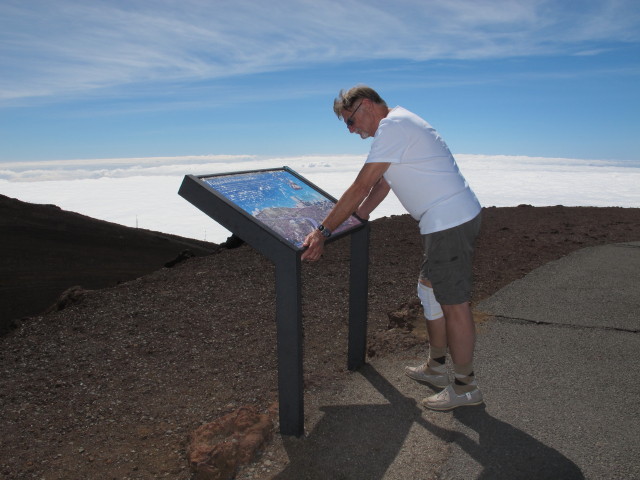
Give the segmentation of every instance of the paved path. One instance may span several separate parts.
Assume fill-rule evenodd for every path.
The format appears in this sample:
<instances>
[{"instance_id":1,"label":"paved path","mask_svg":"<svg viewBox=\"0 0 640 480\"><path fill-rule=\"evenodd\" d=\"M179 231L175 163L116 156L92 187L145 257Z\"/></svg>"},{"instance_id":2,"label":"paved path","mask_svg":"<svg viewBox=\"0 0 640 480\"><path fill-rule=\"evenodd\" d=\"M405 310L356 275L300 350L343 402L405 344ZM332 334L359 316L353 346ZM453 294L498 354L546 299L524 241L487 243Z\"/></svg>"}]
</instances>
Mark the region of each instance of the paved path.
<instances>
[{"instance_id":1,"label":"paved path","mask_svg":"<svg viewBox=\"0 0 640 480\"><path fill-rule=\"evenodd\" d=\"M475 442L468 450L462 442L454 442L453 452L443 471L443 478L539 478L640 479L640 385L637 380L640 365L640 242L583 249L540 268L508 286L478 305L477 309L497 316L479 329L477 361L486 407L480 416L471 408L454 413L458 432Z\"/></svg>"},{"instance_id":2,"label":"paved path","mask_svg":"<svg viewBox=\"0 0 640 480\"><path fill-rule=\"evenodd\" d=\"M374 360L332 390L309 391L305 400L308 434L302 439L283 438L281 445L291 463L274 479L373 480L474 479L640 479L640 387L637 380L640 369L640 241L584 249L540 268L496 293L475 309L495 316L478 326L476 371L485 399L485 406L460 408L448 413L425 411L418 402L432 391L403 375L404 365L422 361L424 347Z\"/></svg>"}]
</instances>

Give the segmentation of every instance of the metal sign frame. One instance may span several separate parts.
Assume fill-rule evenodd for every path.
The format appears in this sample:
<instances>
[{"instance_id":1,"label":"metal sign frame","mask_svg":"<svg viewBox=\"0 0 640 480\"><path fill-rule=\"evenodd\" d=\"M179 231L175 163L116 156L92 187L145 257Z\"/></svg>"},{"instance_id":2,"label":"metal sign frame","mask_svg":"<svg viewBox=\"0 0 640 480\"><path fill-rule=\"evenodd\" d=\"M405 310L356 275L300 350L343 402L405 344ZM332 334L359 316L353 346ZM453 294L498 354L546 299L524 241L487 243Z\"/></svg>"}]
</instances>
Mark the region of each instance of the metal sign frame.
<instances>
[{"instance_id":1,"label":"metal sign frame","mask_svg":"<svg viewBox=\"0 0 640 480\"><path fill-rule=\"evenodd\" d=\"M275 266L278 375L280 430L282 434L300 436L304 433L302 308L301 293L301 255L304 250L237 204L230 198L207 183L209 178L267 172L285 172L317 193L320 198L336 203L336 199L291 169L285 166L281 168L235 172L221 174L185 176L178 193L188 201L271 260ZM350 284L349 301L349 329L347 366L352 371L365 364L366 350L369 242L369 227L366 221L358 219L354 214L351 226L331 236L327 241L331 242L347 236L351 238Z\"/></svg>"}]
</instances>

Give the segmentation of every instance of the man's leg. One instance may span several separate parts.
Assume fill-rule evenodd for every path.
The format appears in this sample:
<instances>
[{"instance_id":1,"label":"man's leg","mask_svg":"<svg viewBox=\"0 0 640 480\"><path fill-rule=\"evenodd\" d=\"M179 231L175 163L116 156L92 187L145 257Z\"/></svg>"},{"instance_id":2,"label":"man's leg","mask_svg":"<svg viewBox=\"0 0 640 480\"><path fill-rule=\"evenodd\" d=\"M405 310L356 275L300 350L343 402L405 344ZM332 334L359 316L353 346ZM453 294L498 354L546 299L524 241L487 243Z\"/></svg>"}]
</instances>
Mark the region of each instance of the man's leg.
<instances>
[{"instance_id":1,"label":"man's leg","mask_svg":"<svg viewBox=\"0 0 640 480\"><path fill-rule=\"evenodd\" d=\"M477 385L473 368L473 361L476 333L471 310L468 303L454 305L442 305L446 320L447 336L449 340L449 348L453 363L454 369L455 380L453 387L456 394L463 394L475 390Z\"/></svg>"},{"instance_id":2,"label":"man's leg","mask_svg":"<svg viewBox=\"0 0 640 480\"><path fill-rule=\"evenodd\" d=\"M436 301L432 291L425 290L423 287L431 288L430 281L420 278L418 288L418 295L423 305L426 321L429 344L429 354L426 362L416 367L405 367L405 372L411 379L429 383L437 387L446 387L449 383L446 367L447 341L447 334L445 318L441 307Z\"/></svg>"},{"instance_id":3,"label":"man's leg","mask_svg":"<svg viewBox=\"0 0 640 480\"><path fill-rule=\"evenodd\" d=\"M482 394L477 385L473 368L473 356L475 344L475 327L469 303L452 305L442 305L445 316L446 331L449 344L449 350L453 362L455 381L441 392L423 400L423 406L435 410L449 410L456 407L466 405L477 405L483 402Z\"/></svg>"},{"instance_id":4,"label":"man's leg","mask_svg":"<svg viewBox=\"0 0 640 480\"><path fill-rule=\"evenodd\" d=\"M419 295L422 301L421 287L428 287L433 296L437 295L436 303L443 318L427 322L427 328L433 346L447 345L452 359L456 383L447 386L443 391L422 401L426 407L438 410L446 410L463 405L475 405L482 402L482 396L477 386L473 369L473 362L475 342L475 327L469 301L471 297L472 279L472 262L474 243L480 227L480 214L476 218L456 227L422 236L423 252L423 261L421 267L421 279L428 279L434 283L420 281L419 286ZM429 317L425 306L425 316ZM431 297L427 296L427 305Z\"/></svg>"},{"instance_id":5,"label":"man's leg","mask_svg":"<svg viewBox=\"0 0 640 480\"><path fill-rule=\"evenodd\" d=\"M454 305L441 305L446 319L445 325L446 327L446 338L454 365L462 365L472 363L474 352L476 334L474 321L469 303L465 303Z\"/></svg>"}]
</instances>

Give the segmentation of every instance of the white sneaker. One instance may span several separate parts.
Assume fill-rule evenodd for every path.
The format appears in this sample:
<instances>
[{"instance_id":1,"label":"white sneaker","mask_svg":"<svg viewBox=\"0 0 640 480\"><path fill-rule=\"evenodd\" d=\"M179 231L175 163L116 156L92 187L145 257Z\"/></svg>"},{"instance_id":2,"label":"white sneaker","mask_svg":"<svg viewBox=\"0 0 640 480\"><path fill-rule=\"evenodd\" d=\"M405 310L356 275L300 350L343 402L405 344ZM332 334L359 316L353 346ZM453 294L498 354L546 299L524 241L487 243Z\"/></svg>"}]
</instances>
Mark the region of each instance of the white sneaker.
<instances>
[{"instance_id":1,"label":"white sneaker","mask_svg":"<svg viewBox=\"0 0 640 480\"><path fill-rule=\"evenodd\" d=\"M426 373L429 368L427 362L426 362L421 365L416 367L411 367L409 366L405 367L405 371L406 375L415 380L421 382L425 382L437 387L443 388L450 384L449 376L445 373Z\"/></svg>"},{"instance_id":2,"label":"white sneaker","mask_svg":"<svg viewBox=\"0 0 640 480\"><path fill-rule=\"evenodd\" d=\"M477 387L473 390L469 392L457 395L453 388L453 385L449 385L439 393L423 399L422 403L424 407L434 410L443 411L449 410L461 406L469 406L478 405L483 403L483 399L481 391Z\"/></svg>"}]
</instances>

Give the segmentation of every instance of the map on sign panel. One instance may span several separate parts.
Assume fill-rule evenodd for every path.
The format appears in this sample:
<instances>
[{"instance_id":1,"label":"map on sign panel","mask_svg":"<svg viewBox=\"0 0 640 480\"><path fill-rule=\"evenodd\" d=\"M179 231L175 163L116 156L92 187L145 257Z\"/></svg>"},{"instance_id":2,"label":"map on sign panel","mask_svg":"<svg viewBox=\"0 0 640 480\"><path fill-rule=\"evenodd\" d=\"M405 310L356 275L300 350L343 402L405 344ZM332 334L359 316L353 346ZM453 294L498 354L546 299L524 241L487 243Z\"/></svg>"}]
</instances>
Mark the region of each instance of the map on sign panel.
<instances>
[{"instance_id":1,"label":"map on sign panel","mask_svg":"<svg viewBox=\"0 0 640 480\"><path fill-rule=\"evenodd\" d=\"M324 194L286 170L264 170L266 171L244 172L202 178L203 181L227 199L257 220L295 246L301 249L305 237L315 229L333 207L334 202ZM362 225L362 221L352 215L332 233L338 234Z\"/></svg>"}]
</instances>

